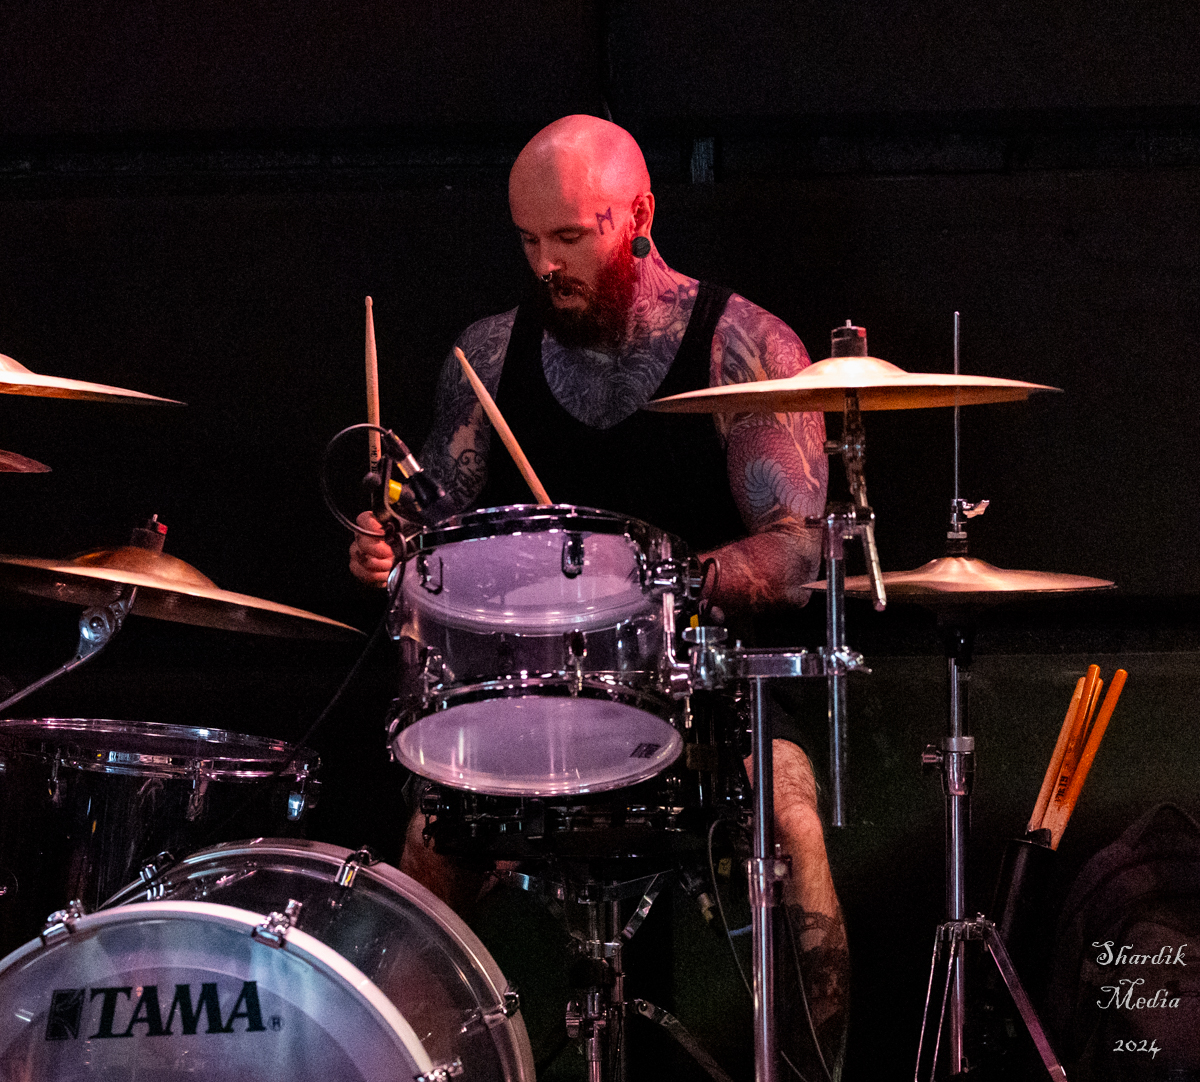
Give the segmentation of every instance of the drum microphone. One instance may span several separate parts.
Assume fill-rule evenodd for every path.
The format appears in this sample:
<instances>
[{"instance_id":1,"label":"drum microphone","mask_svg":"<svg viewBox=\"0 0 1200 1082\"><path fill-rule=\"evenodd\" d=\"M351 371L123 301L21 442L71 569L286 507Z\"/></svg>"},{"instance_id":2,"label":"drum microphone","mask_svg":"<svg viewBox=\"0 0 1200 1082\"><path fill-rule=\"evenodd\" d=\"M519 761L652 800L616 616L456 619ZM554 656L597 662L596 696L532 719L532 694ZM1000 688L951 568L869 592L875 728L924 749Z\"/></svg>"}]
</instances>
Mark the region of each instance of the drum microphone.
<instances>
[{"instance_id":1,"label":"drum microphone","mask_svg":"<svg viewBox=\"0 0 1200 1082\"><path fill-rule=\"evenodd\" d=\"M679 883L684 892L696 903L706 923L711 923L714 917L713 910L715 904L713 898L708 892L708 885L707 878L699 868L689 865L683 865L678 870Z\"/></svg>"},{"instance_id":2,"label":"drum microphone","mask_svg":"<svg viewBox=\"0 0 1200 1082\"><path fill-rule=\"evenodd\" d=\"M389 429L380 433L382 446L382 472L373 483L383 490L383 480L387 478L386 497L391 498L394 482L388 477L393 462L407 485L412 499L420 510L426 510L446 496L444 490L420 465L402 440Z\"/></svg>"}]
</instances>

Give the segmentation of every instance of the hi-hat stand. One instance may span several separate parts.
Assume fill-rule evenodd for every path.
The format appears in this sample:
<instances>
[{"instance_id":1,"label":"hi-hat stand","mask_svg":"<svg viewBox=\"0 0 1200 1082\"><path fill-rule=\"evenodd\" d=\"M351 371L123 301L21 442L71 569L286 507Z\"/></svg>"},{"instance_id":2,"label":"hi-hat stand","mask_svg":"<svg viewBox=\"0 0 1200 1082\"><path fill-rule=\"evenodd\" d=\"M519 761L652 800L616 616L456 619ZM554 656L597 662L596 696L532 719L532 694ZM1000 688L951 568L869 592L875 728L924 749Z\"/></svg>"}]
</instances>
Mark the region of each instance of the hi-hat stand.
<instances>
[{"instance_id":1,"label":"hi-hat stand","mask_svg":"<svg viewBox=\"0 0 1200 1082\"><path fill-rule=\"evenodd\" d=\"M944 949L947 957L945 979L929 1070L930 1081L935 1077L943 1029L948 1027L947 1044L950 1077L958 1076L970 1069L965 1045L966 1011L966 962L964 948L967 940L982 940L998 968L1051 1079L1064 1082L1066 1077L994 924L981 914L968 919L966 896L966 849L970 815L970 798L975 768L975 741L968 733L967 715L969 670L974 640L974 611L970 605L954 605L953 595L947 595L939 617L947 661L948 715L946 734L939 745L928 745L921 756L924 767L940 769L945 800L946 919L936 930L913 1082L920 1081L934 980ZM989 501L969 505L959 497L960 427L959 406L954 406L954 489L947 543L947 557L968 556L967 520L983 513ZM955 376L959 374L959 312L954 313L953 358Z\"/></svg>"},{"instance_id":2,"label":"hi-hat stand","mask_svg":"<svg viewBox=\"0 0 1200 1082\"><path fill-rule=\"evenodd\" d=\"M946 735L938 745L928 745L922 755L923 765L940 769L946 805L946 919L936 930L913 1082L919 1082L924 1056L935 975L945 952L945 977L928 1076L933 1081L945 1029L950 1078L970 1069L965 1042L966 1016L966 972L965 943L969 940L982 940L998 969L1048 1073L1055 1082L1065 1082L1066 1076L993 923L981 914L969 919L966 896L966 851L970 812L970 799L975 767L975 741L967 732L967 688L974 633L973 616L969 610L954 617L944 618L942 630L947 662L949 705Z\"/></svg>"}]
</instances>

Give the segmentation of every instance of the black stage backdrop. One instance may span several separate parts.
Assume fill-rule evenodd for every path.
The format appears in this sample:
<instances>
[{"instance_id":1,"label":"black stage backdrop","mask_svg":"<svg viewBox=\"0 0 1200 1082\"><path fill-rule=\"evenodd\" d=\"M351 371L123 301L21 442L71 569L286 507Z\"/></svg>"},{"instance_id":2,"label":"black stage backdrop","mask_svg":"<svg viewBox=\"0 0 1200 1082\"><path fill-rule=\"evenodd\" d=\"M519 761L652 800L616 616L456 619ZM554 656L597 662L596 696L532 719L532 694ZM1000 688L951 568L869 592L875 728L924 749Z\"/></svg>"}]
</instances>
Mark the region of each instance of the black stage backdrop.
<instances>
[{"instance_id":1,"label":"black stage backdrop","mask_svg":"<svg viewBox=\"0 0 1200 1082\"><path fill-rule=\"evenodd\" d=\"M323 509L315 478L325 440L363 415L363 296L374 296L384 421L417 447L426 432L436 376L451 341L468 322L516 304L527 275L506 211L506 170L525 138L559 114L608 111L642 141L657 192L656 242L673 267L726 284L787 320L818 359L828 354L828 329L848 318L867 327L872 353L914 371L951 368L951 312L963 312L963 371L1054 384L1065 393L963 412L963 496L994 501L971 528L974 553L1003 567L1063 571L1117 580L1113 596L1008 608L981 626L971 698L979 756L970 904L986 908L1004 839L1023 829L1074 681L1089 662L1129 668L1130 684L1060 853L1056 898L1083 862L1157 799L1199 810L1191 764L1200 750L1190 720L1200 660L1196 447L1200 282L1200 10L1185 1L994 5L973 12L931 0L833 5L507 2L467 6L427 0L401 5L36 4L9 5L0 24L0 350L38 372L104 382L188 401L186 410L3 397L0 446L49 463L52 474L0 476L0 551L48 557L119 543L151 512L170 525L167 548L227 588L314 610L370 630L383 611L381 597L356 586L345 571L347 537ZM902 1078L911 1064L930 937L940 911L942 823L937 779L919 774L919 751L944 725L944 676L933 618L898 605L882 617L852 605L848 631L877 670L851 685L852 825L829 839L855 957L852 1078ZM296 738L321 710L360 647L299 644L132 619L104 657L18 708L19 713L170 721ZM885 569L908 569L940 554L951 485L949 411L867 415L868 475ZM385 646L316 742L326 761L326 788L313 830L328 841L399 851L398 775L385 759L380 731L394 673ZM75 648L77 611L9 605L1 675L16 686L66 660ZM815 646L823 632L819 604L768 629L775 642ZM804 694L819 766L822 704Z\"/></svg>"}]
</instances>

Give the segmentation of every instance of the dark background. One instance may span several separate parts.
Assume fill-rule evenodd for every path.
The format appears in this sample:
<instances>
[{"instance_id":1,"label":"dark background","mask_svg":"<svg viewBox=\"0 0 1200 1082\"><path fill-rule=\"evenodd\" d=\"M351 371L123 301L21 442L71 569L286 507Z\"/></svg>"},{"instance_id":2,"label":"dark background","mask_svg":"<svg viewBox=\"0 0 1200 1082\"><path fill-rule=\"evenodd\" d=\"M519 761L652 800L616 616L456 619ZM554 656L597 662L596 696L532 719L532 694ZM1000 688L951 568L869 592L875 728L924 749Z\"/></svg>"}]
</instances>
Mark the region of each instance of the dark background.
<instances>
[{"instance_id":1,"label":"dark background","mask_svg":"<svg viewBox=\"0 0 1200 1082\"><path fill-rule=\"evenodd\" d=\"M0 349L37 372L105 382L188 401L186 410L7 397L0 401L0 446L51 464L50 475L0 475L0 550L47 557L118 543L150 512L169 524L168 548L222 585L371 628L382 605L345 572L346 536L325 511L315 484L322 446L337 429L362 419L362 297L374 296L385 422L416 447L424 437L441 358L466 323L516 304L527 274L506 211L506 172L524 140L558 115L606 110L641 141L657 193L656 242L673 267L726 284L788 321L816 359L827 355L829 329L849 317L868 328L872 353L914 371L951 368L951 312L961 309L963 371L1051 383L1065 393L963 412L963 497L994 502L971 526L973 553L1004 567L1072 572L1115 580L1120 590L1104 598L1006 608L981 626L972 692L972 726L980 741L970 904L986 908L1004 839L1023 829L1074 681L1089 662L1130 670L1130 684L1058 857L1056 899L1085 860L1153 802L1173 798L1196 813L1194 687L1200 666L1197 445L1200 248L1200 12L1190 1L957 4L928 0L797 5L789 2L596 2L191 4L11 2L0 13ZM941 909L941 804L936 777L921 777L918 755L944 724L942 661L933 618L898 605L881 617L852 604L849 636L876 667L851 687L852 824L829 840L855 957L852 1077L901 1078L911 1066L931 932ZM133 619L103 657L17 709L19 713L170 721L297 738L358 656L358 646L298 644ZM902 570L939 555L952 478L949 412L868 415L868 474L884 568ZM319 838L397 853L399 810L380 730L393 672L385 646L316 741L326 760L326 794L313 826ZM10 607L0 672L17 686L66 660L75 648L77 611ZM823 632L818 605L772 629L778 641L815 647ZM822 738L819 701L809 710L817 761Z\"/></svg>"}]
</instances>

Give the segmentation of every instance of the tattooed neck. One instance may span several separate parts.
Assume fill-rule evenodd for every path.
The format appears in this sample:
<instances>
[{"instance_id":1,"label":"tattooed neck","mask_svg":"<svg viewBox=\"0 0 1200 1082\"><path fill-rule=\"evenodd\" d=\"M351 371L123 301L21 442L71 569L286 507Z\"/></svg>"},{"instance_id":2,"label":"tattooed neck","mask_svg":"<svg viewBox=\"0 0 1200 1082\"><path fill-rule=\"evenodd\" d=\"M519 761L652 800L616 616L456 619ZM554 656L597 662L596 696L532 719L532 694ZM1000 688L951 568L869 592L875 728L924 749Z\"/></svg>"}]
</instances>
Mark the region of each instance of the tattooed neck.
<instances>
[{"instance_id":1,"label":"tattooed neck","mask_svg":"<svg viewBox=\"0 0 1200 1082\"><path fill-rule=\"evenodd\" d=\"M654 249L648 258L639 261L639 276L626 334L616 349L566 348L546 332L542 347L543 367L550 389L563 408L583 424L602 429L612 427L645 405L663 380L680 346L695 299L698 283L670 269Z\"/></svg>"}]
</instances>

